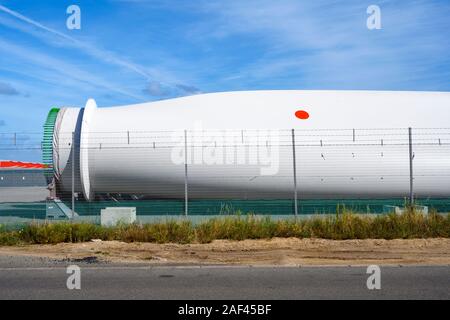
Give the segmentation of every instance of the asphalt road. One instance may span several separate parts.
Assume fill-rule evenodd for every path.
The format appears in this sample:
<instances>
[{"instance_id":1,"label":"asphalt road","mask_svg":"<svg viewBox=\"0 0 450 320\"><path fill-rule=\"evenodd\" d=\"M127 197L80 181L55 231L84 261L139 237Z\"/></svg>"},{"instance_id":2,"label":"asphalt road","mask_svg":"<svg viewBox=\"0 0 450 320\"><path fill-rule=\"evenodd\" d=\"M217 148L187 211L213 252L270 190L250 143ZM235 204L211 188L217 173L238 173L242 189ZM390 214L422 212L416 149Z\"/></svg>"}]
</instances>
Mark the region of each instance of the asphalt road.
<instances>
[{"instance_id":1,"label":"asphalt road","mask_svg":"<svg viewBox=\"0 0 450 320\"><path fill-rule=\"evenodd\" d=\"M239 299L450 299L450 266L427 266L381 267L381 290L368 290L366 284L368 276L365 267L271 267L161 266L155 267L124 265L101 264L90 261L52 261L35 258L9 257L1 256L0 261L0 299ZM68 290L66 284L67 278L66 267L73 264L80 266L81 274L81 290Z\"/></svg>"}]
</instances>

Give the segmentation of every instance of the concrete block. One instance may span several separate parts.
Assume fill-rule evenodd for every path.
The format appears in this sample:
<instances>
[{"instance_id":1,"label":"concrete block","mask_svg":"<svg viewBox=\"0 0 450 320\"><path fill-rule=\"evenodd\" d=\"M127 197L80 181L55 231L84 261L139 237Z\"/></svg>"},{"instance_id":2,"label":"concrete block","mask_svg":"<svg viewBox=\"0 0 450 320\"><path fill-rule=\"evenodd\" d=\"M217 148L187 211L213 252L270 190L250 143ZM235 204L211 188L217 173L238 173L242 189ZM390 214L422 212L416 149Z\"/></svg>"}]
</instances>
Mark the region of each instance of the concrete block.
<instances>
[{"instance_id":1,"label":"concrete block","mask_svg":"<svg viewBox=\"0 0 450 320\"><path fill-rule=\"evenodd\" d=\"M388 205L384 205L383 207L383 211L384 213L388 213L403 214L406 210L406 208L397 206ZM427 215L429 212L429 210L427 206L423 206L415 205L415 212Z\"/></svg>"},{"instance_id":2,"label":"concrete block","mask_svg":"<svg viewBox=\"0 0 450 320\"><path fill-rule=\"evenodd\" d=\"M101 226L114 226L118 224L133 224L136 220L136 207L108 207L101 210Z\"/></svg>"}]
</instances>

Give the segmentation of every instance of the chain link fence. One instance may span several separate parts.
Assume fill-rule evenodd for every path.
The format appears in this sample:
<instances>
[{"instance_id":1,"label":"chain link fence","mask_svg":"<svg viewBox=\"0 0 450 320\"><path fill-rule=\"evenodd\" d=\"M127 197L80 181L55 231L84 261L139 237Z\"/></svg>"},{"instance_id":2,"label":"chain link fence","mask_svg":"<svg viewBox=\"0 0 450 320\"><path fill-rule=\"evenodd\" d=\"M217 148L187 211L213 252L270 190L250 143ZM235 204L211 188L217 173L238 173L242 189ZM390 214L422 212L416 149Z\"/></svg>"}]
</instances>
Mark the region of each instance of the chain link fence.
<instances>
[{"instance_id":1,"label":"chain link fence","mask_svg":"<svg viewBox=\"0 0 450 320\"><path fill-rule=\"evenodd\" d=\"M208 216L252 213L261 215L288 216L319 214L333 214L342 207L361 213L377 214L389 212L410 203L440 212L450 212L450 128L392 128L388 129L284 130L184 130L177 132L162 131L132 132L89 132L89 140L83 140L78 133L61 132L55 137L50 149L42 144L42 133L0 133L0 177L0 223L35 220L84 218L98 221L101 209L108 207L135 207L140 221L169 216ZM44 163L42 167L27 166L23 162L41 162L44 152Z\"/></svg>"}]
</instances>

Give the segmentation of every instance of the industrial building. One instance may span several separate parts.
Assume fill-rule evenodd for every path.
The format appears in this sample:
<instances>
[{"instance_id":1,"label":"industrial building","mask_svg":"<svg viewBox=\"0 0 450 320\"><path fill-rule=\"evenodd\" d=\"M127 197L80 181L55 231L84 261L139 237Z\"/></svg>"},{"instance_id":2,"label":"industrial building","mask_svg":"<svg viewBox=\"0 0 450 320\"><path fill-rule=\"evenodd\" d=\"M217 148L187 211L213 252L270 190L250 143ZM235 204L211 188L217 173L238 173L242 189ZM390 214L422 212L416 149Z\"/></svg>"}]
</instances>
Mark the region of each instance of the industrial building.
<instances>
[{"instance_id":1,"label":"industrial building","mask_svg":"<svg viewBox=\"0 0 450 320\"><path fill-rule=\"evenodd\" d=\"M44 177L44 165L37 163L29 163L25 162L0 160L0 187L47 187L46 181Z\"/></svg>"}]
</instances>

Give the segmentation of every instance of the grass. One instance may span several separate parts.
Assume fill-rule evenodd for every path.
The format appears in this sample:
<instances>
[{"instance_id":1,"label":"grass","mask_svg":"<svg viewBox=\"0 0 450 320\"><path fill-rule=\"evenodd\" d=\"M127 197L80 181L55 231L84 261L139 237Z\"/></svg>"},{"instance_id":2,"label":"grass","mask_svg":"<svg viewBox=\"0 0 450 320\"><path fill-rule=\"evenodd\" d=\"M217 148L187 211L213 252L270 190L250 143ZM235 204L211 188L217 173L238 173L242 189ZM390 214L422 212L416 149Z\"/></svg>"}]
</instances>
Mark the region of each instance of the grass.
<instances>
[{"instance_id":1,"label":"grass","mask_svg":"<svg viewBox=\"0 0 450 320\"><path fill-rule=\"evenodd\" d=\"M117 240L127 242L180 243L208 243L217 239L241 240L248 239L268 239L276 237L318 238L339 240L348 239L400 239L450 237L450 215L441 215L434 213L424 215L413 210L400 215L394 214L371 216L358 215L348 211L344 210L334 216L322 217L318 216L308 219L273 220L269 217L259 218L251 215L245 216L231 216L223 218L215 218L195 225L187 220L177 221L171 220L161 223L122 225L114 227L103 227L99 225L88 223L73 223L67 222L38 224L34 223L25 226L19 230L12 230L0 229L0 245L39 244L54 244L64 242L85 242L93 239L110 240Z\"/></svg>"}]
</instances>

